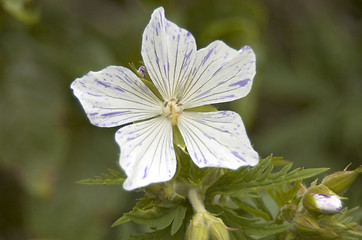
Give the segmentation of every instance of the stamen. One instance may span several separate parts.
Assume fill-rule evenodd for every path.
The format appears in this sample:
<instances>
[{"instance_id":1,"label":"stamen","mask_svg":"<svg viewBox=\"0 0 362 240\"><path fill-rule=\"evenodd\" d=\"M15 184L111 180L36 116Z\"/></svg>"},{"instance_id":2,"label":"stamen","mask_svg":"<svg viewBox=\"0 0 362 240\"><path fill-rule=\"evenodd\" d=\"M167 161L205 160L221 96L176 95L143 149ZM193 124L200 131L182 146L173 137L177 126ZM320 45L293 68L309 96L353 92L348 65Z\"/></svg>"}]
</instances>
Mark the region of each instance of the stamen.
<instances>
[{"instance_id":1,"label":"stamen","mask_svg":"<svg viewBox=\"0 0 362 240\"><path fill-rule=\"evenodd\" d=\"M177 98L172 98L169 100L164 102L164 106L162 111L165 118L171 118L171 122L174 127L178 122L179 116L183 111L182 104L178 102L180 102L181 101Z\"/></svg>"}]
</instances>

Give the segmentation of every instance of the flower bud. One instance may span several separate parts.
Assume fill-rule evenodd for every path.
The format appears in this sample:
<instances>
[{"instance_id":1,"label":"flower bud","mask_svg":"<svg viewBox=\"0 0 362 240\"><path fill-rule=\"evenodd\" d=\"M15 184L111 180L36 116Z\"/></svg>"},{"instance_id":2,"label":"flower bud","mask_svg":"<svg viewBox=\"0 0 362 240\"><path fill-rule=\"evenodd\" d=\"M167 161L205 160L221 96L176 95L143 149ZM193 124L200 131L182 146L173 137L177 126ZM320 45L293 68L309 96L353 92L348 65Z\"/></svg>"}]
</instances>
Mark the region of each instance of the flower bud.
<instances>
[{"instance_id":1,"label":"flower bud","mask_svg":"<svg viewBox=\"0 0 362 240\"><path fill-rule=\"evenodd\" d=\"M317 186L315 186L310 188L304 196L303 199L303 204L305 208L311 212L315 213L324 214L334 214L339 212L342 208L342 203L338 195L335 194L331 191L325 186L321 185Z\"/></svg>"},{"instance_id":2,"label":"flower bud","mask_svg":"<svg viewBox=\"0 0 362 240\"><path fill-rule=\"evenodd\" d=\"M197 213L192 220L187 230L187 240L206 240L210 237L208 235L208 231L203 214L201 213Z\"/></svg>"},{"instance_id":3,"label":"flower bud","mask_svg":"<svg viewBox=\"0 0 362 240\"><path fill-rule=\"evenodd\" d=\"M165 183L161 193L161 197L165 199L170 200L174 198L176 193L175 192L174 186L173 185L169 183Z\"/></svg>"},{"instance_id":4,"label":"flower bud","mask_svg":"<svg viewBox=\"0 0 362 240\"><path fill-rule=\"evenodd\" d=\"M294 218L296 213L298 210L297 206L294 204L287 204L280 208L280 212L279 219L281 220L285 220L289 222Z\"/></svg>"},{"instance_id":5,"label":"flower bud","mask_svg":"<svg viewBox=\"0 0 362 240\"><path fill-rule=\"evenodd\" d=\"M211 237L211 239L220 240L229 240L229 234L227 228L221 219L210 215L208 220L208 225Z\"/></svg>"},{"instance_id":6,"label":"flower bud","mask_svg":"<svg viewBox=\"0 0 362 240\"><path fill-rule=\"evenodd\" d=\"M357 177L362 171L362 166L361 166L356 169L352 171L348 171L344 170L345 171L339 171L327 176L323 179L322 184L326 186L331 190L337 194L340 194L346 191L352 184Z\"/></svg>"}]
</instances>

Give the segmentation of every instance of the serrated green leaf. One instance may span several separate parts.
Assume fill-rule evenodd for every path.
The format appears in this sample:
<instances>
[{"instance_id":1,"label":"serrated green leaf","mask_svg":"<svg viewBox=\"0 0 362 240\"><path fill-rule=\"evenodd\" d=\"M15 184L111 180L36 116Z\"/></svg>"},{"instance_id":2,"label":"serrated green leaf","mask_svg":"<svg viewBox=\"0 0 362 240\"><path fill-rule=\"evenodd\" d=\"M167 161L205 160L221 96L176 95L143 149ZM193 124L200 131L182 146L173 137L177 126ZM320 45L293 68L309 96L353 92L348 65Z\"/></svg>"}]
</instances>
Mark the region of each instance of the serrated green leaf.
<instances>
[{"instance_id":1,"label":"serrated green leaf","mask_svg":"<svg viewBox=\"0 0 362 240\"><path fill-rule=\"evenodd\" d=\"M283 175L284 175L291 169L292 165L293 164L288 164L284 166L279 172L275 173L274 172L274 177L277 178L278 178ZM298 168L296 169L292 170L294 171L299 171L300 169Z\"/></svg>"},{"instance_id":2,"label":"serrated green leaf","mask_svg":"<svg viewBox=\"0 0 362 240\"><path fill-rule=\"evenodd\" d=\"M115 227L127 222L131 221L131 219L130 219L125 215L123 215L123 216L116 220L111 226L111 227Z\"/></svg>"},{"instance_id":3,"label":"serrated green leaf","mask_svg":"<svg viewBox=\"0 0 362 240\"><path fill-rule=\"evenodd\" d=\"M283 188L274 189L274 194L272 193L270 194L278 205L280 207L282 207L284 205L291 203L293 201L297 206L299 202L300 201L296 198L295 198L297 193L299 192L301 187L299 181L296 181L291 187L289 184L285 187L288 189L284 190Z\"/></svg>"},{"instance_id":4,"label":"serrated green leaf","mask_svg":"<svg viewBox=\"0 0 362 240\"><path fill-rule=\"evenodd\" d=\"M305 169L295 169L288 173L289 169L291 168L291 164L286 165L280 170L272 173L273 164L270 157L262 160L255 168L246 168L235 171L230 170L220 178L207 190L206 195L211 198L217 194L220 194L235 197L243 197L247 194L264 190L272 189L276 186L302 180L317 175L329 169L325 168Z\"/></svg>"},{"instance_id":5,"label":"serrated green leaf","mask_svg":"<svg viewBox=\"0 0 362 240\"><path fill-rule=\"evenodd\" d=\"M171 235L173 235L179 230L183 223L183 221L185 217L187 209L186 207L181 207L183 206L179 207L172 223L171 231Z\"/></svg>"},{"instance_id":6,"label":"serrated green leaf","mask_svg":"<svg viewBox=\"0 0 362 240\"><path fill-rule=\"evenodd\" d=\"M289 229L292 225L288 224L276 224L272 222L268 222L266 223L262 223L253 225L246 228L244 228L245 233L251 235L255 235L262 236L278 234L279 233L284 232Z\"/></svg>"},{"instance_id":7,"label":"serrated green leaf","mask_svg":"<svg viewBox=\"0 0 362 240\"><path fill-rule=\"evenodd\" d=\"M121 173L111 169L108 169L108 170L110 174L102 173L101 172L101 176L96 176L92 178L90 178L78 181L76 183L80 184L95 185L116 185L123 184L123 183L125 180L125 176Z\"/></svg>"},{"instance_id":8,"label":"serrated green leaf","mask_svg":"<svg viewBox=\"0 0 362 240\"><path fill-rule=\"evenodd\" d=\"M207 105L203 105L205 106L200 106L192 108L185 109L184 111L197 112L213 112L218 111L217 108L213 107L215 106Z\"/></svg>"},{"instance_id":9,"label":"serrated green leaf","mask_svg":"<svg viewBox=\"0 0 362 240\"><path fill-rule=\"evenodd\" d=\"M232 221L232 222L236 223L240 226L247 226L252 225L259 221L259 219L257 218L249 218L241 216L239 216L231 212L233 211L229 210L217 205L207 205L207 209L215 214L219 216L226 216L228 220Z\"/></svg>"},{"instance_id":10,"label":"serrated green leaf","mask_svg":"<svg viewBox=\"0 0 362 240\"><path fill-rule=\"evenodd\" d=\"M145 225L158 230L162 230L170 225L175 221L176 222L172 225L173 229L173 233L179 229L182 224L182 221L185 216L186 210L187 208L183 206L175 204L172 208L168 208L156 206L148 209L142 209L136 208L130 212L125 215L134 222ZM178 215L181 213L181 216ZM181 225L180 223L181 220Z\"/></svg>"},{"instance_id":11,"label":"serrated green leaf","mask_svg":"<svg viewBox=\"0 0 362 240\"><path fill-rule=\"evenodd\" d=\"M249 235L256 235L260 236L273 235L278 233L283 232L290 228L292 226L289 224L276 224L276 223L272 221L259 222L258 223L259 219L252 218L250 219L236 215L232 210L228 210L220 208L221 207L215 207L223 211L220 215L220 216L223 220L230 221L237 225L241 230L242 231Z\"/></svg>"},{"instance_id":12,"label":"serrated green leaf","mask_svg":"<svg viewBox=\"0 0 362 240\"><path fill-rule=\"evenodd\" d=\"M266 179L272 172L274 168L274 166L272 165L267 168L266 169L263 174L261 174L257 175L255 180L258 181L262 181Z\"/></svg>"},{"instance_id":13,"label":"serrated green leaf","mask_svg":"<svg viewBox=\"0 0 362 240\"><path fill-rule=\"evenodd\" d=\"M258 182L253 181L241 183L231 187L235 188L230 192L230 196L242 196L246 192L255 192L269 189L282 184L289 183L297 181L317 175L323 172L328 170L328 168L316 168L312 169L302 169L296 172L296 171L292 172L291 174L287 174L281 175L277 173L276 175L272 174L266 179L262 181Z\"/></svg>"},{"instance_id":14,"label":"serrated green leaf","mask_svg":"<svg viewBox=\"0 0 362 240\"><path fill-rule=\"evenodd\" d=\"M271 220L272 218L269 212L266 212L260 209L254 207L249 204L244 202L237 198L232 198L235 203L236 204L237 204L239 208L256 216L256 217L260 217L266 220ZM254 198L257 199L259 198Z\"/></svg>"}]
</instances>

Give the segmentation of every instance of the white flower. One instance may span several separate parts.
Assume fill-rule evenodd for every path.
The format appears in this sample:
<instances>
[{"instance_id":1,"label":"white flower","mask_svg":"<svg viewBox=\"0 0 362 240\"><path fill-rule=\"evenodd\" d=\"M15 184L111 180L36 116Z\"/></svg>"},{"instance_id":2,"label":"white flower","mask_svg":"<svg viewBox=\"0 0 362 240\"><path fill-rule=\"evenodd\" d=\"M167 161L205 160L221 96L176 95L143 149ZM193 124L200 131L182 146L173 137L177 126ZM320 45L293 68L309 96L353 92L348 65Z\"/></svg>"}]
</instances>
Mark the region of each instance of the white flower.
<instances>
[{"instance_id":1,"label":"white flower","mask_svg":"<svg viewBox=\"0 0 362 240\"><path fill-rule=\"evenodd\" d=\"M247 46L238 51L229 47L221 41L215 41L203 49L197 50L194 37L186 30L179 27L165 18L163 8L161 7L153 12L151 19L143 34L141 54L148 74L163 98L163 102L129 69L119 66L110 66L98 72L91 72L73 82L71 87L85 110L90 121L95 125L101 127L113 127L140 120L144 121L126 126L118 130L115 137L121 149L120 164L127 174L127 178L123 185L126 190L130 190L158 182L168 181L174 176L176 169L176 159L173 147L172 129L173 125L178 127L182 135L191 158L198 167L220 167L234 169L249 165L253 166L258 163L259 157L252 147L246 133L242 120L237 113L229 111L207 112L194 112L186 110L199 106L231 101L244 97L249 93L255 73L255 56L251 48Z\"/></svg>"}]
</instances>

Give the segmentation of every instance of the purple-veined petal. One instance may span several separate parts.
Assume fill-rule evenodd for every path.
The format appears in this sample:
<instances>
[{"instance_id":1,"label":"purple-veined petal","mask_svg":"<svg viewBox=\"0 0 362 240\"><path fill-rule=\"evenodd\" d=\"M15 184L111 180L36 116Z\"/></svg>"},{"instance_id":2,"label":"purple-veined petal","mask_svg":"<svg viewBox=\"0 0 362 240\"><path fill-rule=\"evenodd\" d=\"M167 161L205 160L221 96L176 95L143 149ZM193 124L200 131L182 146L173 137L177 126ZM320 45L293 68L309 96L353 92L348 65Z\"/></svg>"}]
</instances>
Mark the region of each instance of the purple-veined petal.
<instances>
[{"instance_id":1,"label":"purple-veined petal","mask_svg":"<svg viewBox=\"0 0 362 240\"><path fill-rule=\"evenodd\" d=\"M251 145L241 118L237 113L230 111L220 111L216 112L184 112L180 115L179 120L178 127L184 139L186 146L191 158L198 167L220 167L232 169L236 169L242 166L253 166L257 164L259 160L258 153L253 149Z\"/></svg>"},{"instance_id":2,"label":"purple-veined petal","mask_svg":"<svg viewBox=\"0 0 362 240\"><path fill-rule=\"evenodd\" d=\"M141 52L145 66L152 80L165 100L169 100L173 97L179 97L175 95L178 93L183 81L188 77L194 58L196 51L196 45L194 37L186 30L179 27L165 18L163 7L160 7L153 12L151 19L143 34L142 43L142 48Z\"/></svg>"},{"instance_id":3,"label":"purple-veined petal","mask_svg":"<svg viewBox=\"0 0 362 240\"><path fill-rule=\"evenodd\" d=\"M197 51L194 63L190 76L182 89L181 100L185 108L189 108L204 105L232 101L243 97L247 95L251 89L253 78L256 72L255 69L255 54L248 45L237 51L231 48L221 41L215 41L206 47Z\"/></svg>"},{"instance_id":4,"label":"purple-veined petal","mask_svg":"<svg viewBox=\"0 0 362 240\"><path fill-rule=\"evenodd\" d=\"M314 193L316 194L312 194L315 200L315 203L317 207L322 213L327 214L334 214L339 212L342 208L343 207L342 202L339 197L331 193L331 195Z\"/></svg>"},{"instance_id":5,"label":"purple-veined petal","mask_svg":"<svg viewBox=\"0 0 362 240\"><path fill-rule=\"evenodd\" d=\"M162 112L162 103L150 90L133 72L126 68L118 66L110 66L98 72L90 72L84 76L75 80L71 85L75 95L79 100L92 124L101 127L112 127L156 116Z\"/></svg>"},{"instance_id":6,"label":"purple-veined petal","mask_svg":"<svg viewBox=\"0 0 362 240\"><path fill-rule=\"evenodd\" d=\"M152 183L167 181L171 179L174 175L176 170L176 159L173 146L172 133L172 126L170 120L163 117L159 117L138 123L126 126L117 131L116 136L116 140L119 145L121 150L120 163L121 167L126 171L127 178L123 186L127 191L146 186Z\"/></svg>"}]
</instances>

